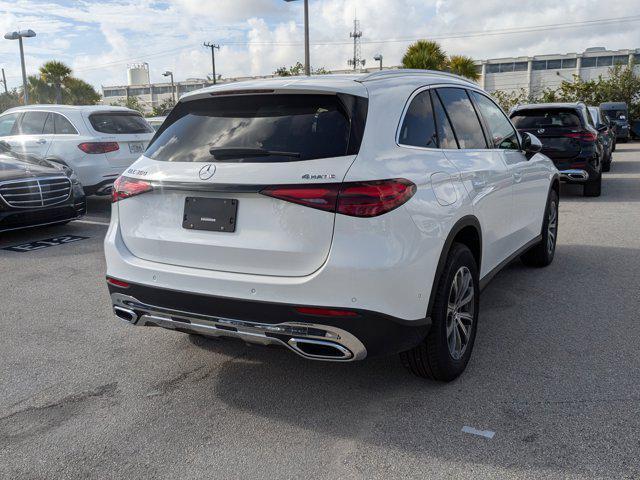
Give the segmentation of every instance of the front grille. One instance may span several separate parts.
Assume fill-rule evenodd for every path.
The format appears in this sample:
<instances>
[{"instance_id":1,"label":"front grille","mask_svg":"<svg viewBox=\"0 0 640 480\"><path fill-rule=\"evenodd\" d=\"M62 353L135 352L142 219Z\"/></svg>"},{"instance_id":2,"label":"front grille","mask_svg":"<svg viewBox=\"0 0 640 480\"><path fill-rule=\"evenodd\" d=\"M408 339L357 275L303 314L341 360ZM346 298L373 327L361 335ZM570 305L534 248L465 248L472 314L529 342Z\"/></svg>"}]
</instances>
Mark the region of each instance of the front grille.
<instances>
[{"instance_id":1,"label":"front grille","mask_svg":"<svg viewBox=\"0 0 640 480\"><path fill-rule=\"evenodd\" d=\"M58 204L65 201L70 197L71 191L71 182L67 177L61 176L51 177L38 178L0 182L0 197L10 206L16 208L32 208L45 207Z\"/></svg>"}]
</instances>

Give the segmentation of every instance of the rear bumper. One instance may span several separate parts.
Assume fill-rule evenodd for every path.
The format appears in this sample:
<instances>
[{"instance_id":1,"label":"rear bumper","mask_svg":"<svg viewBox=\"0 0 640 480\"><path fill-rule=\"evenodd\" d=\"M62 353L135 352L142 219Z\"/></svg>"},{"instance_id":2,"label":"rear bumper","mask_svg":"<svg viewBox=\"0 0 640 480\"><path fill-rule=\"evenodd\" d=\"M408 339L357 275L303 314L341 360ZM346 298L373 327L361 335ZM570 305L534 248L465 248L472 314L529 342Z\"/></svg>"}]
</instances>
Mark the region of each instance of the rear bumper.
<instances>
[{"instance_id":1,"label":"rear bumper","mask_svg":"<svg viewBox=\"0 0 640 480\"><path fill-rule=\"evenodd\" d=\"M251 343L266 345L280 345L305 358L319 360L348 362L373 357L389 355L410 349L422 341L430 328L430 323L413 326L407 325L399 319L378 313L354 309L349 310L356 316L330 317L302 314L295 311L293 305L253 301L190 293L130 283L127 289L108 284L114 312L120 318L131 324L139 326L157 326L185 332L217 337L232 337Z\"/></svg>"}]
</instances>

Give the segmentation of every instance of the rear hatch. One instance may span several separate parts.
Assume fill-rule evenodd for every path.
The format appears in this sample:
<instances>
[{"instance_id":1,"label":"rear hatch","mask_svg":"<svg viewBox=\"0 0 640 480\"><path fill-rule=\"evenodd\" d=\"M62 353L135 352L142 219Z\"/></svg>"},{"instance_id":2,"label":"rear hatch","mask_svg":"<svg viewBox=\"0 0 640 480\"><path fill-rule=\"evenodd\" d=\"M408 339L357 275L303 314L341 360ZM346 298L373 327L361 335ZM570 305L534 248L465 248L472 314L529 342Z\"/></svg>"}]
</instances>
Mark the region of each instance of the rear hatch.
<instances>
[{"instance_id":1,"label":"rear hatch","mask_svg":"<svg viewBox=\"0 0 640 480\"><path fill-rule=\"evenodd\" d=\"M104 151L109 164L120 173L142 155L153 136L155 131L139 113L115 110L95 112L88 115L88 121L94 131L98 134L100 142L106 143Z\"/></svg>"},{"instance_id":2,"label":"rear hatch","mask_svg":"<svg viewBox=\"0 0 640 480\"><path fill-rule=\"evenodd\" d=\"M307 191L309 203L323 201L323 184L340 184L358 152L365 122L367 99L361 96L330 93L272 93L266 94L249 94L202 98L180 102L160 129L143 157L125 174L152 183L152 190L118 202L121 232L126 246L137 257L166 264L229 272L282 276L305 276L320 268L327 258L332 242L335 213L274 198L261 193L268 186L287 186L293 188L313 184L317 189Z\"/></svg>"},{"instance_id":3,"label":"rear hatch","mask_svg":"<svg viewBox=\"0 0 640 480\"><path fill-rule=\"evenodd\" d=\"M513 113L511 117L514 124L521 133L531 133L541 140L543 147L542 152L554 161L565 162L579 156L581 152L580 134L584 131L580 115L575 109L567 108L551 108L547 109L534 108L518 110Z\"/></svg>"}]
</instances>

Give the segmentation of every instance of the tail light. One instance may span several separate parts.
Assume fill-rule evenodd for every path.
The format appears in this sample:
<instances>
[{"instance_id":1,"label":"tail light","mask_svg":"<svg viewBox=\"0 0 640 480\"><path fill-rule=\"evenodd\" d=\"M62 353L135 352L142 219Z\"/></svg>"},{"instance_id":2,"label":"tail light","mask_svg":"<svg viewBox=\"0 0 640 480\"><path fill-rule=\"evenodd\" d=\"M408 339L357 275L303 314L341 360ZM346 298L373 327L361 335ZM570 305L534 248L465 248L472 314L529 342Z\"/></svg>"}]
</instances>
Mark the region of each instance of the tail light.
<instances>
[{"instance_id":1,"label":"tail light","mask_svg":"<svg viewBox=\"0 0 640 480\"><path fill-rule=\"evenodd\" d=\"M571 138L577 139L590 142L595 142L597 138L597 134L590 132L579 132L577 133L569 133L565 135L566 137Z\"/></svg>"},{"instance_id":2,"label":"tail light","mask_svg":"<svg viewBox=\"0 0 640 480\"><path fill-rule=\"evenodd\" d=\"M96 154L113 152L119 150L119 144L116 142L86 142L78 145L79 149L88 154Z\"/></svg>"},{"instance_id":3,"label":"tail light","mask_svg":"<svg viewBox=\"0 0 640 480\"><path fill-rule=\"evenodd\" d=\"M268 187L259 192L264 195L313 208L356 217L375 217L393 210L408 201L416 192L416 185L407 179L391 179L387 180L360 182L352 182L316 185L296 185Z\"/></svg>"},{"instance_id":4,"label":"tail light","mask_svg":"<svg viewBox=\"0 0 640 480\"><path fill-rule=\"evenodd\" d=\"M135 179L123 176L120 176L114 183L112 191L112 203L150 191L153 189L152 185L148 182L143 180Z\"/></svg>"}]
</instances>

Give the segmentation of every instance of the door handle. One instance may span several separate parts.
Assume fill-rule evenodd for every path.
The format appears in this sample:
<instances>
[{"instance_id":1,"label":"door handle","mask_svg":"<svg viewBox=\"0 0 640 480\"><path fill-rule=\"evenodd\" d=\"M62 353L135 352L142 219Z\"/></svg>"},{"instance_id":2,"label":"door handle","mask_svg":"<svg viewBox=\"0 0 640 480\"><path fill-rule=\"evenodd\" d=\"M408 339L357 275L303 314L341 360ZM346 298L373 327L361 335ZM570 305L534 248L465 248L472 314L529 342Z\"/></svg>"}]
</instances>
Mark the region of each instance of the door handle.
<instances>
[{"instance_id":1,"label":"door handle","mask_svg":"<svg viewBox=\"0 0 640 480\"><path fill-rule=\"evenodd\" d=\"M517 183L521 182L522 178L522 173L515 171L514 173L513 171L513 176L516 183Z\"/></svg>"},{"instance_id":2,"label":"door handle","mask_svg":"<svg viewBox=\"0 0 640 480\"><path fill-rule=\"evenodd\" d=\"M35 142L38 144L46 144L47 142L47 140L45 139L40 139Z\"/></svg>"}]
</instances>

